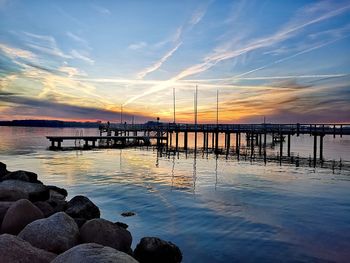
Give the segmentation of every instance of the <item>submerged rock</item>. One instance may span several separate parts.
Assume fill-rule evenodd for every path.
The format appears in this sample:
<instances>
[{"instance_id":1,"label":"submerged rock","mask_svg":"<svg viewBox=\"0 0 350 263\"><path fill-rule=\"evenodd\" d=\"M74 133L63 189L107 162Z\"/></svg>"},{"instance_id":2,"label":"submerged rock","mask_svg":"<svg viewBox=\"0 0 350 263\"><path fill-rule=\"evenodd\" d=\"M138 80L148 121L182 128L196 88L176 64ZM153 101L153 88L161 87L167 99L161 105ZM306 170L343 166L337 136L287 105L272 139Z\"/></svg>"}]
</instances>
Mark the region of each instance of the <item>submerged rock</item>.
<instances>
[{"instance_id":1,"label":"submerged rock","mask_svg":"<svg viewBox=\"0 0 350 263\"><path fill-rule=\"evenodd\" d=\"M44 217L44 216L40 209L33 205L29 200L25 199L21 199L13 203L7 211L3 219L1 227L1 233L17 234L28 224L36 220Z\"/></svg>"},{"instance_id":2,"label":"submerged rock","mask_svg":"<svg viewBox=\"0 0 350 263\"><path fill-rule=\"evenodd\" d=\"M0 191L5 190L14 190L21 191L27 194L29 199L30 200L34 202L37 201L44 201L48 199L49 197L49 189L45 186L42 184L36 183L32 183L19 180L7 180L0 182Z\"/></svg>"},{"instance_id":3,"label":"submerged rock","mask_svg":"<svg viewBox=\"0 0 350 263\"><path fill-rule=\"evenodd\" d=\"M18 236L32 244L33 246L44 249L51 252L58 253L58 254L63 252L78 244L79 235L79 231L78 227L73 219L64 212L59 212L47 218L37 220L29 224L20 232Z\"/></svg>"},{"instance_id":4,"label":"submerged rock","mask_svg":"<svg viewBox=\"0 0 350 263\"><path fill-rule=\"evenodd\" d=\"M81 241L84 243L95 243L103 245L112 247L116 249L124 252L128 252L130 248L132 241L132 237L129 231L107 220L103 219L92 219L87 222L81 227L80 231L81 237Z\"/></svg>"},{"instance_id":5,"label":"submerged rock","mask_svg":"<svg viewBox=\"0 0 350 263\"><path fill-rule=\"evenodd\" d=\"M100 217L100 210L91 200L84 196L76 196L68 202L68 206L66 212L69 215L74 218L84 218L88 220L91 219Z\"/></svg>"},{"instance_id":6,"label":"submerged rock","mask_svg":"<svg viewBox=\"0 0 350 263\"><path fill-rule=\"evenodd\" d=\"M136 214L134 212L128 211L129 212L124 212L120 214L124 217L128 217L133 216Z\"/></svg>"},{"instance_id":7,"label":"submerged rock","mask_svg":"<svg viewBox=\"0 0 350 263\"><path fill-rule=\"evenodd\" d=\"M47 263L52 261L56 256L56 254L48 252L44 250L34 247L29 243L25 241L18 237L12 235L6 234L2 234L4 235L0 235L0 263L9 263L13 262L28 263Z\"/></svg>"},{"instance_id":8,"label":"submerged rock","mask_svg":"<svg viewBox=\"0 0 350 263\"><path fill-rule=\"evenodd\" d=\"M125 253L112 248L92 243L82 244L74 247L70 249L64 253L56 257L52 262L53 263L110 263L114 262L115 263L139 263L135 259Z\"/></svg>"},{"instance_id":9,"label":"submerged rock","mask_svg":"<svg viewBox=\"0 0 350 263\"><path fill-rule=\"evenodd\" d=\"M156 237L144 237L136 247L134 254L135 258L141 263L165 263L163 262L172 263L178 263L182 261L182 254L179 248L175 244L160 239Z\"/></svg>"},{"instance_id":10,"label":"submerged rock","mask_svg":"<svg viewBox=\"0 0 350 263\"><path fill-rule=\"evenodd\" d=\"M27 199L29 198L28 194L24 192L17 189L1 189L0 192L0 201L16 201L22 199Z\"/></svg>"}]
</instances>

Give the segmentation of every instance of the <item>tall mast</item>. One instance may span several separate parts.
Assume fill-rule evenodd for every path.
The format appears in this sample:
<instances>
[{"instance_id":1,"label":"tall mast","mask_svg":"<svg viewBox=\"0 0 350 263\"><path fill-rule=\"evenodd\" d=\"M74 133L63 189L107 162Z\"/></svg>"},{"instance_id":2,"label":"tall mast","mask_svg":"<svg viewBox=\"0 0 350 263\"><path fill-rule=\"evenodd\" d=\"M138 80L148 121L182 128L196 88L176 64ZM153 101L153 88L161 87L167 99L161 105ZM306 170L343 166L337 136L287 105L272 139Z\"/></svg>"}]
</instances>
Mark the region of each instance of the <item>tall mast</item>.
<instances>
[{"instance_id":1,"label":"tall mast","mask_svg":"<svg viewBox=\"0 0 350 263\"><path fill-rule=\"evenodd\" d=\"M217 102L216 117L216 123L218 127L219 121L219 91L217 88Z\"/></svg>"},{"instance_id":2,"label":"tall mast","mask_svg":"<svg viewBox=\"0 0 350 263\"><path fill-rule=\"evenodd\" d=\"M175 88L173 88L173 122L176 123L176 102L175 98L176 100L175 95Z\"/></svg>"}]
</instances>

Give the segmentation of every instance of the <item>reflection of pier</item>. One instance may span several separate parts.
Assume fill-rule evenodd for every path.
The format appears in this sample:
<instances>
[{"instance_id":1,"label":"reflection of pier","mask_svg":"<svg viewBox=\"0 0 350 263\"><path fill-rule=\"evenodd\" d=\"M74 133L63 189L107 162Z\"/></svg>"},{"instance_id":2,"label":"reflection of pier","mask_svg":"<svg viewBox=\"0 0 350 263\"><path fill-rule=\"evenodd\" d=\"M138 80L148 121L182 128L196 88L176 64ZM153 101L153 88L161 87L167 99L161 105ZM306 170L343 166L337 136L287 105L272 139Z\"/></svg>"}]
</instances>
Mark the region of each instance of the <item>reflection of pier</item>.
<instances>
[{"instance_id":1,"label":"reflection of pier","mask_svg":"<svg viewBox=\"0 0 350 263\"><path fill-rule=\"evenodd\" d=\"M76 141L83 141L83 147L87 149L93 147L93 148L98 146L101 147L115 147L119 146L126 147L124 146L145 145L150 145L150 139L165 139L167 138L162 138L151 136L47 136L47 138L51 143L50 149L61 149L63 141L74 141L76 146Z\"/></svg>"},{"instance_id":2,"label":"reflection of pier","mask_svg":"<svg viewBox=\"0 0 350 263\"><path fill-rule=\"evenodd\" d=\"M280 146L279 156L281 160L283 156L283 144L287 142L287 157L291 157L291 137L303 134L307 134L314 137L313 152L313 162L316 166L317 158L317 153L319 150L319 160L323 161L323 139L325 135L330 135L337 136L350 135L350 124L266 124L200 124L153 123L149 124L119 124L108 126L100 126L100 134L106 133L108 134L115 133L116 135L141 134L149 137L152 133L157 140L157 146L164 145L167 149L172 146L173 134L175 135L175 150L179 150L179 134L182 133L183 137L183 147L185 151L188 149L188 137L190 133L194 134L195 142L194 149L198 148L197 134L202 132L203 138L203 148L207 150L210 148L217 152L224 150L229 154L231 146L231 135L235 135L236 154L240 156L241 150L241 133L246 134L247 141L247 145L250 145L250 153L252 157L256 145L259 149L259 155L266 155L267 135L271 135L273 139L273 143L278 143ZM219 134L225 134L224 149L219 149Z\"/></svg>"}]
</instances>

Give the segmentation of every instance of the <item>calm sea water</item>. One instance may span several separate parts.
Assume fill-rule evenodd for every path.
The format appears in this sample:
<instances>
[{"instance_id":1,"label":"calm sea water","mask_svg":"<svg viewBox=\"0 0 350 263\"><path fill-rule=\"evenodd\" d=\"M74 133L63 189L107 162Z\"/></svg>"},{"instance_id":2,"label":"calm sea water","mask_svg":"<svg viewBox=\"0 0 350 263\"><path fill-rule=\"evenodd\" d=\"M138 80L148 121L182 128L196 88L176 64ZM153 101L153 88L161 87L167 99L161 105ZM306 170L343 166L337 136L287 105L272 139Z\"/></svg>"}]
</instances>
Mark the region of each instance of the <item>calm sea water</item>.
<instances>
[{"instance_id":1,"label":"calm sea water","mask_svg":"<svg viewBox=\"0 0 350 263\"><path fill-rule=\"evenodd\" d=\"M121 221L127 223L132 234L134 248L142 236L158 236L163 239L172 241L180 247L184 255L184 262L350 262L350 172L345 170L333 172L327 169L289 166L272 163L267 164L232 160L221 157L197 155L196 160L193 155L174 157L158 157L157 152L152 150L132 149L116 149L81 151L47 151L49 144L44 135L76 135L76 129L0 127L0 160L8 165L9 170L24 169L36 172L44 183L65 187L69 192L70 197L79 194L87 195L100 207L103 217L113 221ZM334 138L325 137L325 158L350 160L350 137ZM311 154L312 142L309 136L293 138L292 151L306 157ZM132 211L136 213L134 217L123 218L120 214L125 211ZM97 129L85 129L83 134L98 134Z\"/></svg>"}]
</instances>

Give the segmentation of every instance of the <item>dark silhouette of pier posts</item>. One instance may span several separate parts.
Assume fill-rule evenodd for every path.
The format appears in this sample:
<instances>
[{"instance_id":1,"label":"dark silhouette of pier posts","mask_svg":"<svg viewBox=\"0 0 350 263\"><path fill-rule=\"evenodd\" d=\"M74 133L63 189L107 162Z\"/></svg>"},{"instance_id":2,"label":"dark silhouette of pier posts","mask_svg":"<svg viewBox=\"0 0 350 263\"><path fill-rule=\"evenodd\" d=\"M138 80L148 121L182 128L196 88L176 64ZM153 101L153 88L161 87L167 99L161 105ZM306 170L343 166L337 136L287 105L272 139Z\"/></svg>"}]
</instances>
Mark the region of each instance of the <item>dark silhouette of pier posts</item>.
<instances>
[{"instance_id":1,"label":"dark silhouette of pier posts","mask_svg":"<svg viewBox=\"0 0 350 263\"><path fill-rule=\"evenodd\" d=\"M284 137L283 139L283 134L284 133L280 132L280 164L282 162L283 150L283 141Z\"/></svg>"},{"instance_id":2,"label":"dark silhouette of pier posts","mask_svg":"<svg viewBox=\"0 0 350 263\"><path fill-rule=\"evenodd\" d=\"M219 142L219 134L218 130L216 130L215 135L215 153L217 154L218 153L218 149L219 145L218 146Z\"/></svg>"},{"instance_id":3,"label":"dark silhouette of pier posts","mask_svg":"<svg viewBox=\"0 0 350 263\"><path fill-rule=\"evenodd\" d=\"M215 133L214 131L211 135L212 143L211 144L212 150L214 150L215 138Z\"/></svg>"},{"instance_id":4,"label":"dark silhouette of pier posts","mask_svg":"<svg viewBox=\"0 0 350 263\"><path fill-rule=\"evenodd\" d=\"M226 134L226 155L228 156L229 155L230 145L230 134L228 131Z\"/></svg>"},{"instance_id":5,"label":"dark silhouette of pier posts","mask_svg":"<svg viewBox=\"0 0 350 263\"><path fill-rule=\"evenodd\" d=\"M184 148L187 153L188 145L188 133L186 130L184 133Z\"/></svg>"},{"instance_id":6,"label":"dark silhouette of pier posts","mask_svg":"<svg viewBox=\"0 0 350 263\"><path fill-rule=\"evenodd\" d=\"M322 134L320 136L320 161L323 162L323 137L326 135Z\"/></svg>"},{"instance_id":7,"label":"dark silhouette of pier posts","mask_svg":"<svg viewBox=\"0 0 350 263\"><path fill-rule=\"evenodd\" d=\"M291 135L292 134L288 133L287 140L287 154L289 158L291 155L290 146L291 148Z\"/></svg>"},{"instance_id":8,"label":"dark silhouette of pier posts","mask_svg":"<svg viewBox=\"0 0 350 263\"><path fill-rule=\"evenodd\" d=\"M314 167L316 167L317 151L317 134L314 134L314 138L313 151L313 161Z\"/></svg>"},{"instance_id":9,"label":"dark silhouette of pier posts","mask_svg":"<svg viewBox=\"0 0 350 263\"><path fill-rule=\"evenodd\" d=\"M179 140L178 135L179 134L178 130L176 130L175 135L176 150L177 152L178 150L178 144Z\"/></svg>"},{"instance_id":10,"label":"dark silhouette of pier posts","mask_svg":"<svg viewBox=\"0 0 350 263\"><path fill-rule=\"evenodd\" d=\"M261 157L262 153L262 135L263 134L259 133L259 154Z\"/></svg>"}]
</instances>

